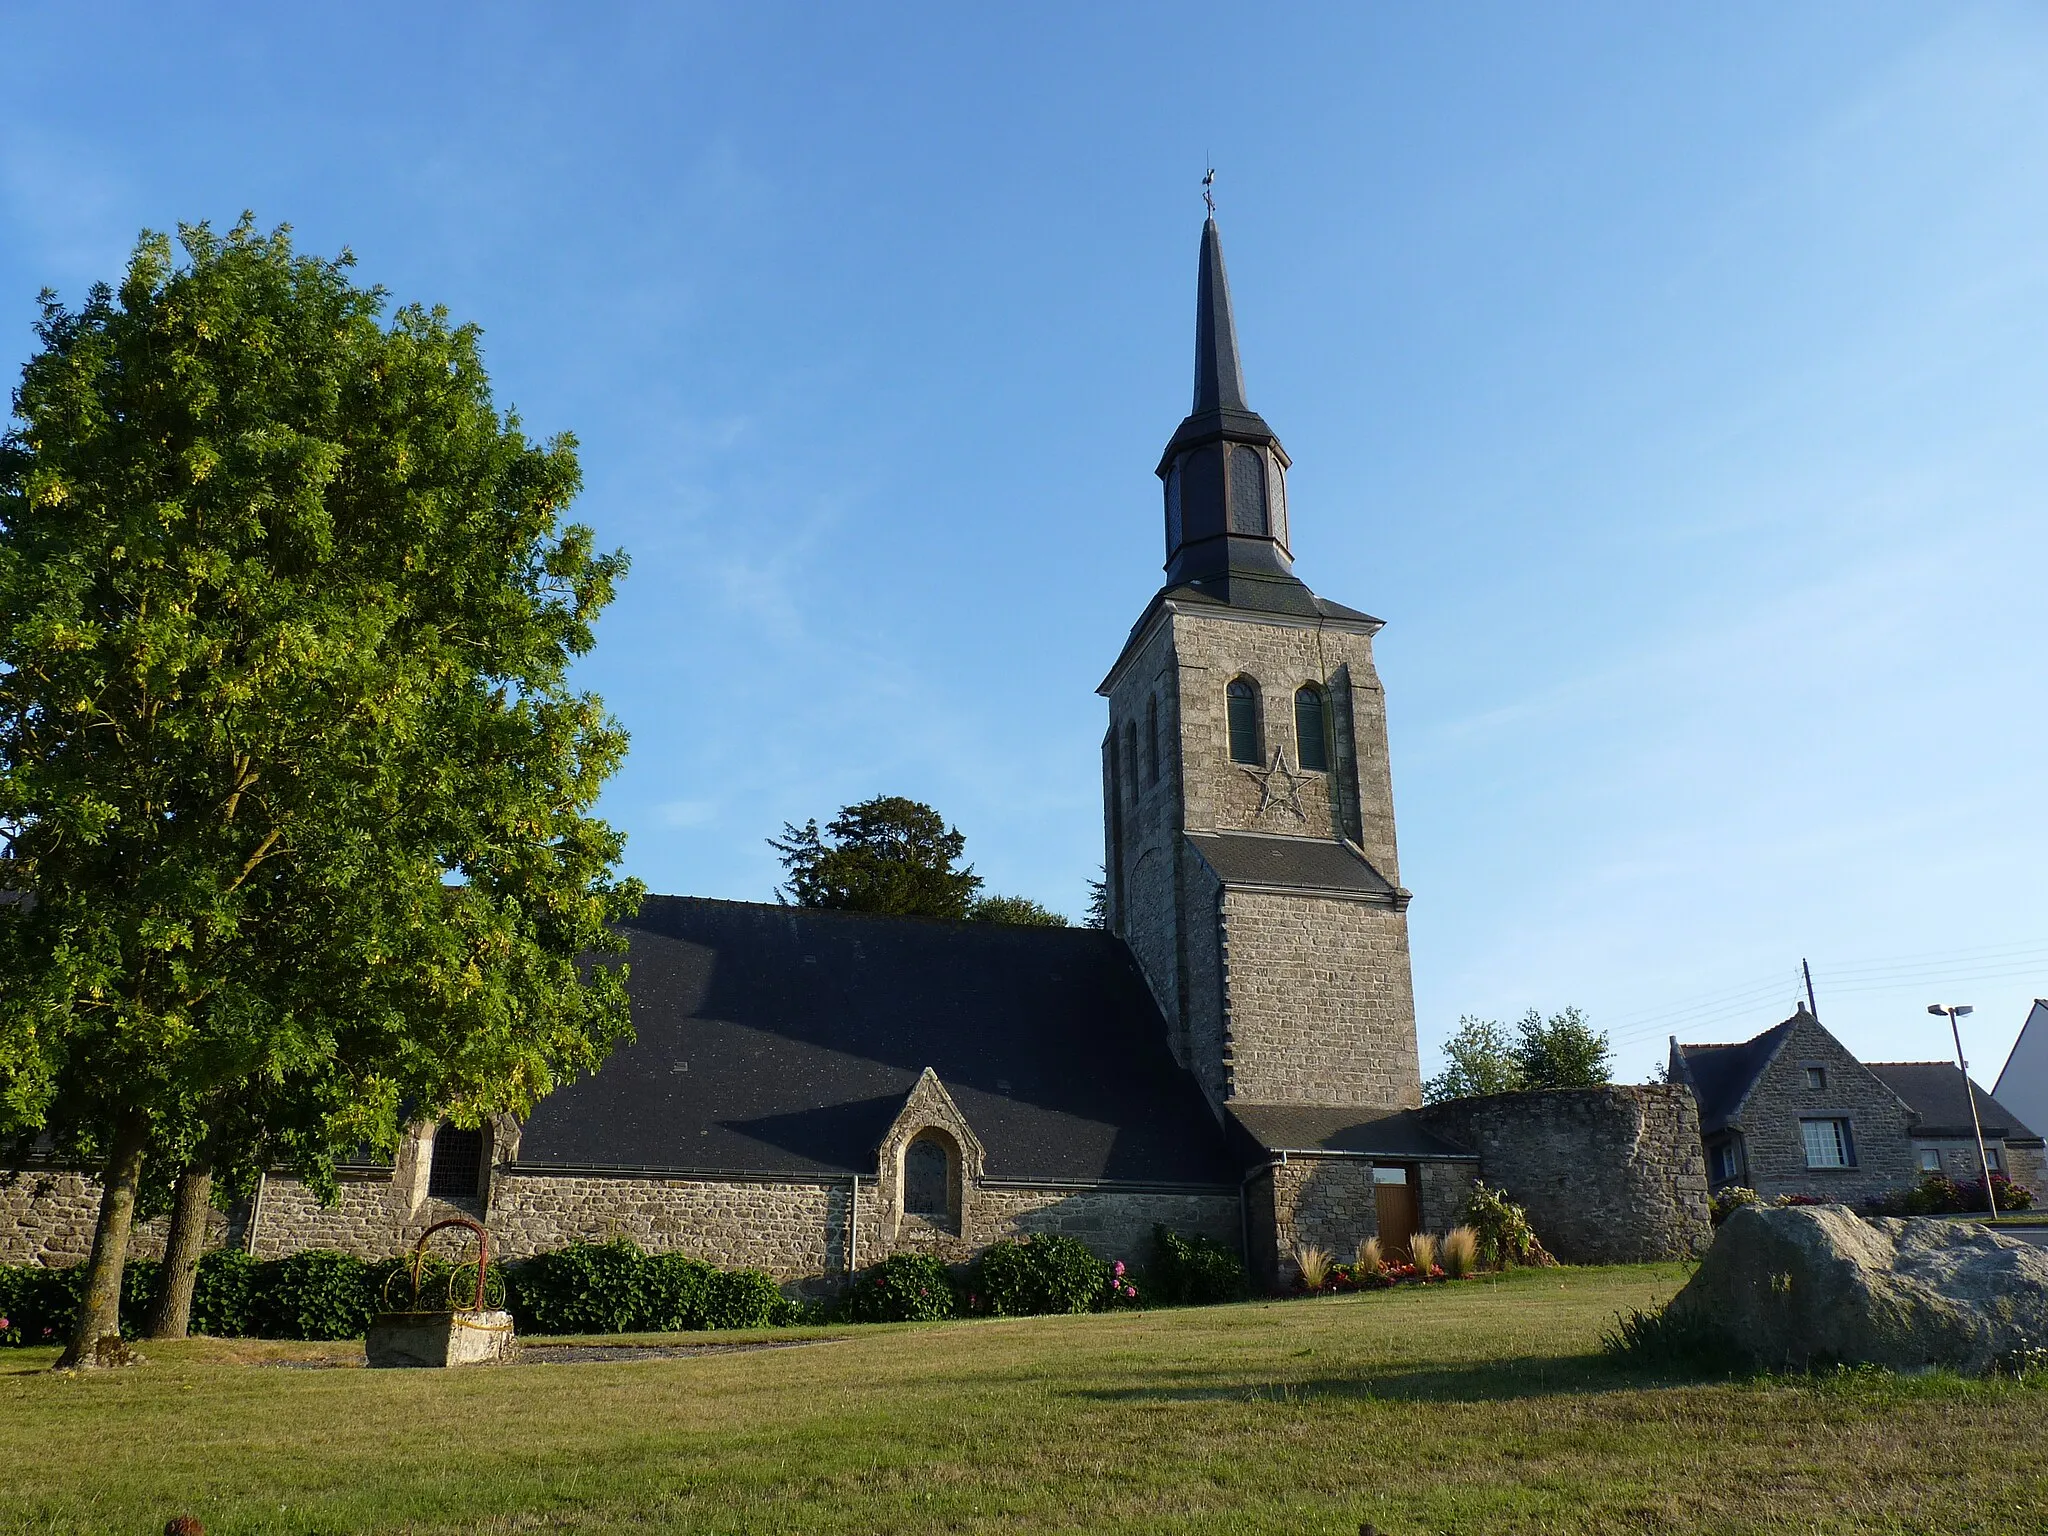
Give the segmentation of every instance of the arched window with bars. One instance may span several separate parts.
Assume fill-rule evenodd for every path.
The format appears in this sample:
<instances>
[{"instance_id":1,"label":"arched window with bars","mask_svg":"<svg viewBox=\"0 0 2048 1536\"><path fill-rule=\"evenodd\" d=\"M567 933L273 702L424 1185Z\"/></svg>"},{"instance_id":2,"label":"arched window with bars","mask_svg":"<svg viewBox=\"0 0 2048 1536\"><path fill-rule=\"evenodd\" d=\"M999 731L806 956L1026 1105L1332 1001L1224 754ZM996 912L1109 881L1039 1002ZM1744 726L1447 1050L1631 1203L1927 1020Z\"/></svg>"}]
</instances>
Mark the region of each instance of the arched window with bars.
<instances>
[{"instance_id":1,"label":"arched window with bars","mask_svg":"<svg viewBox=\"0 0 2048 1536\"><path fill-rule=\"evenodd\" d=\"M1229 683L1227 691L1227 717L1230 759L1236 763L1262 766L1264 759L1257 685L1248 678L1240 677Z\"/></svg>"},{"instance_id":2,"label":"arched window with bars","mask_svg":"<svg viewBox=\"0 0 2048 1536\"><path fill-rule=\"evenodd\" d=\"M1329 771L1328 716L1326 696L1318 685L1312 683L1301 686L1295 693L1294 704L1298 767L1305 771L1325 772Z\"/></svg>"}]
</instances>

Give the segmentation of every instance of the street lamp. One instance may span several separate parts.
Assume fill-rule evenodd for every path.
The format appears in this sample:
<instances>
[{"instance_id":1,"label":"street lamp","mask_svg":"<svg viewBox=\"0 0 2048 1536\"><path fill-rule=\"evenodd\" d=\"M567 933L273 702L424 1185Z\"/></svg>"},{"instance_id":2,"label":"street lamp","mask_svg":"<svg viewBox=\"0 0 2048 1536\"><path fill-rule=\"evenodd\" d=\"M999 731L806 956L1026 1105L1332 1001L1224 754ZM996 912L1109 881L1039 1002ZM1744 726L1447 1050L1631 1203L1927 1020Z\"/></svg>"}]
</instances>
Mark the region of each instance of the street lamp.
<instances>
[{"instance_id":1,"label":"street lamp","mask_svg":"<svg viewBox=\"0 0 2048 1536\"><path fill-rule=\"evenodd\" d=\"M1928 1007L1930 1015L1946 1016L1951 1024L1959 1070L1962 1074L1965 1096L1970 1108L1990 1216L1995 1221L1997 1216L1996 1199L1975 1098L1961 1044L1958 1019L1973 1012L1972 1005L1947 1005L1935 1004Z\"/></svg>"}]
</instances>

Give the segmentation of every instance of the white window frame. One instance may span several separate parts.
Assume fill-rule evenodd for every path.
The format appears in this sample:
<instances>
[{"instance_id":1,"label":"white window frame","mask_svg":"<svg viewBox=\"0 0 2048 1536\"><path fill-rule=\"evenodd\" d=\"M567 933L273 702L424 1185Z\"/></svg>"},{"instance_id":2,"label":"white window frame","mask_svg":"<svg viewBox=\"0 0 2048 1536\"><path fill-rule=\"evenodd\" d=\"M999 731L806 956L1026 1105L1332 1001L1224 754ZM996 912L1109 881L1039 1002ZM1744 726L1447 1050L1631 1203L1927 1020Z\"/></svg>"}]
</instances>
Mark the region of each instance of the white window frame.
<instances>
[{"instance_id":1,"label":"white window frame","mask_svg":"<svg viewBox=\"0 0 2048 1536\"><path fill-rule=\"evenodd\" d=\"M1920 1149L1919 1157L1921 1173L1937 1173L1942 1171L1943 1165L1942 1154L1938 1148L1929 1147Z\"/></svg>"},{"instance_id":2,"label":"white window frame","mask_svg":"<svg viewBox=\"0 0 2048 1536\"><path fill-rule=\"evenodd\" d=\"M1852 1130L1847 1117L1802 1117L1800 1123L1802 1145L1808 1170L1835 1170L1850 1169L1856 1166Z\"/></svg>"}]
</instances>

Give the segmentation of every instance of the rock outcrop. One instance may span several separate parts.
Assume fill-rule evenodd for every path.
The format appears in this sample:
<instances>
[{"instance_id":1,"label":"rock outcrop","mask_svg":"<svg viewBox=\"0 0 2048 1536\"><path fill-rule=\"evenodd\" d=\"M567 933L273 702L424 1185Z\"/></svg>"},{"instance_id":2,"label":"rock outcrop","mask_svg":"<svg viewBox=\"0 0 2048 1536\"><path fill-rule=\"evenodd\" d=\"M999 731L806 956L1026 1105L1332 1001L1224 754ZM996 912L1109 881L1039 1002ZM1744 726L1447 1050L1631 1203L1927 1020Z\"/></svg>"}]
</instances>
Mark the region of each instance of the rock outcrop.
<instances>
[{"instance_id":1,"label":"rock outcrop","mask_svg":"<svg viewBox=\"0 0 2048 1536\"><path fill-rule=\"evenodd\" d=\"M1862 1219L1846 1206L1741 1209L1725 1222L1695 1276L1670 1304L1670 1316L1703 1325L1764 1366L1795 1368L1829 1360L1911 1370L1942 1366L1980 1374L2016 1350L2048 1344L2048 1252L1971 1222L1935 1219Z\"/></svg>"}]
</instances>

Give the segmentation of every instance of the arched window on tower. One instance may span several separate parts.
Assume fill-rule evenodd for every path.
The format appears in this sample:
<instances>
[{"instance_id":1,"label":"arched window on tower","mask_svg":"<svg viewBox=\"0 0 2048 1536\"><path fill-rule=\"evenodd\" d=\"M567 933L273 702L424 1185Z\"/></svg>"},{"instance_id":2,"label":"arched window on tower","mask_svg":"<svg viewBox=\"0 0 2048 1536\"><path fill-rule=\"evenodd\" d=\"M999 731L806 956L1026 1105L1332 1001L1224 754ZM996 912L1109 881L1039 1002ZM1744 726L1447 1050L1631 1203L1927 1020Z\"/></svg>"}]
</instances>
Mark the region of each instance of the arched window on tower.
<instances>
[{"instance_id":1,"label":"arched window on tower","mask_svg":"<svg viewBox=\"0 0 2048 1536\"><path fill-rule=\"evenodd\" d=\"M1259 717L1259 697L1256 685L1248 679L1241 677L1229 683L1227 691L1227 714L1230 758L1233 762L1261 766L1264 760Z\"/></svg>"},{"instance_id":2,"label":"arched window on tower","mask_svg":"<svg viewBox=\"0 0 2048 1536\"><path fill-rule=\"evenodd\" d=\"M1328 715L1325 696L1321 688L1314 684L1307 684L1295 691L1294 702L1298 766L1305 771L1327 772L1329 767L1328 731Z\"/></svg>"},{"instance_id":3,"label":"arched window on tower","mask_svg":"<svg viewBox=\"0 0 2048 1536\"><path fill-rule=\"evenodd\" d=\"M1148 746L1149 758L1148 765L1150 782L1156 785L1161 778L1161 746L1158 698L1155 694L1148 702Z\"/></svg>"},{"instance_id":4,"label":"arched window on tower","mask_svg":"<svg viewBox=\"0 0 2048 1536\"><path fill-rule=\"evenodd\" d=\"M1133 803L1137 802L1139 790L1139 761L1136 725L1134 721L1127 721L1124 730L1124 750L1126 779Z\"/></svg>"},{"instance_id":5,"label":"arched window on tower","mask_svg":"<svg viewBox=\"0 0 2048 1536\"><path fill-rule=\"evenodd\" d=\"M1256 449L1240 445L1230 451L1230 531L1234 534L1267 535L1270 531L1267 511L1266 474L1263 455Z\"/></svg>"}]
</instances>

